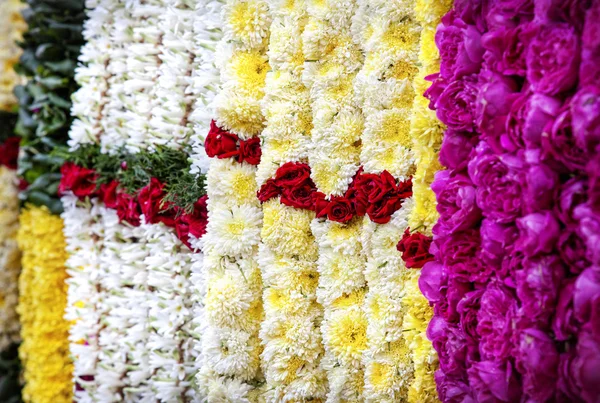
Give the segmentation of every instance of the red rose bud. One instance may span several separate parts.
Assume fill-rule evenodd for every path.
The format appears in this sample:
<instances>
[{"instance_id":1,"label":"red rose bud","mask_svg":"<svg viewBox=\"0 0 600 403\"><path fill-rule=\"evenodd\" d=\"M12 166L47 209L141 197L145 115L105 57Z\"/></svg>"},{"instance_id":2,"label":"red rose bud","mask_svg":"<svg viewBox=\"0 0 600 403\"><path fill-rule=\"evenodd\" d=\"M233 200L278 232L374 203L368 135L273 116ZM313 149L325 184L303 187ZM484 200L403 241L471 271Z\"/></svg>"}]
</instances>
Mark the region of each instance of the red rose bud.
<instances>
[{"instance_id":1,"label":"red rose bud","mask_svg":"<svg viewBox=\"0 0 600 403\"><path fill-rule=\"evenodd\" d=\"M96 191L96 185L97 175L94 170L80 167L71 162L66 162L61 168L61 180L59 186L59 194L63 194L68 191L72 191L74 195L81 199L85 198L87 196L92 196Z\"/></svg>"},{"instance_id":2,"label":"red rose bud","mask_svg":"<svg viewBox=\"0 0 600 403\"><path fill-rule=\"evenodd\" d=\"M126 161L122 161L120 167L121 165L121 167L123 170L127 170L128 166L127 162Z\"/></svg>"},{"instance_id":3,"label":"red rose bud","mask_svg":"<svg viewBox=\"0 0 600 403\"><path fill-rule=\"evenodd\" d=\"M402 258L405 263L407 268L421 268L428 262L434 260L434 256L428 252L432 242L432 238L417 232L411 234L408 228L403 235L402 239L398 242L397 247L398 251L402 253Z\"/></svg>"},{"instance_id":4,"label":"red rose bud","mask_svg":"<svg viewBox=\"0 0 600 403\"><path fill-rule=\"evenodd\" d=\"M17 170L17 164L19 149L20 137L8 137L4 143L5 144L0 145L0 165L3 165L10 169Z\"/></svg>"},{"instance_id":5,"label":"red rose bud","mask_svg":"<svg viewBox=\"0 0 600 403\"><path fill-rule=\"evenodd\" d=\"M249 164L253 165L257 165L260 163L261 155L261 145L260 138L254 137L248 140L240 140L240 144L239 153L237 157L237 161L241 163L245 161Z\"/></svg>"},{"instance_id":6,"label":"red rose bud","mask_svg":"<svg viewBox=\"0 0 600 403\"><path fill-rule=\"evenodd\" d=\"M234 134L219 128L213 120L211 124L210 130L205 140L204 148L207 154L211 158L216 156L221 159L225 158L236 157L240 152L237 147L239 138Z\"/></svg>"},{"instance_id":7,"label":"red rose bud","mask_svg":"<svg viewBox=\"0 0 600 403\"><path fill-rule=\"evenodd\" d=\"M351 202L343 196L332 196L327 208L327 216L330 220L342 223L346 223L352 219L354 215L354 213Z\"/></svg>"},{"instance_id":8,"label":"red rose bud","mask_svg":"<svg viewBox=\"0 0 600 403\"><path fill-rule=\"evenodd\" d=\"M299 186L310 178L310 167L306 164L302 163L288 162L281 166L276 172L275 182L277 186L282 187L292 187Z\"/></svg>"},{"instance_id":9,"label":"red rose bud","mask_svg":"<svg viewBox=\"0 0 600 403\"><path fill-rule=\"evenodd\" d=\"M275 184L275 180L269 178L261 187L257 193L257 197L261 202L265 202L271 198L276 197L280 195L281 189Z\"/></svg>"},{"instance_id":10,"label":"red rose bud","mask_svg":"<svg viewBox=\"0 0 600 403\"><path fill-rule=\"evenodd\" d=\"M315 191L315 188L311 181L305 181L304 183L298 186L291 188L285 188L282 193L280 201L285 205L296 208L314 210L314 204L312 195Z\"/></svg>"}]
</instances>

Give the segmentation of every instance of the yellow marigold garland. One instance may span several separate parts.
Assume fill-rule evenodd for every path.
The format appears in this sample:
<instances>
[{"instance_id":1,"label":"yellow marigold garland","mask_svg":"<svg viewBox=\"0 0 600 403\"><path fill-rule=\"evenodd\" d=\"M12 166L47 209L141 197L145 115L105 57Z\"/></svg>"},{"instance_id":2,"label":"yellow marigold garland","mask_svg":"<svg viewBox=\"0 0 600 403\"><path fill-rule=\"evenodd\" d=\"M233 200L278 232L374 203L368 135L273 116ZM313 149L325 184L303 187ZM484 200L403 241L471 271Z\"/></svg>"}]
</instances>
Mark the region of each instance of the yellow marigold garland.
<instances>
[{"instance_id":1,"label":"yellow marigold garland","mask_svg":"<svg viewBox=\"0 0 600 403\"><path fill-rule=\"evenodd\" d=\"M413 105L410 131L417 168L413 180L413 194L415 206L409 218L409 225L411 229L431 235L431 230L437 219L435 196L431 189L434 173L441 168L437 158L444 130L443 124L436 119L435 112L429 109L427 99L422 95L430 84L423 78L439 70L439 53L435 43L435 32L441 18L451 6L452 0L435 1L427 0L417 0L415 7L415 15L422 28L420 41L419 64L419 71L413 82L413 87L417 95ZM426 336L426 329L433 313L427 301L421 293L418 286L419 271L411 270L411 275L406 284L402 303L409 308L404 317L405 327L410 330L404 334L409 343L413 359L415 376L410 388L408 398L409 402L431 402L438 401L434 377L434 373L437 368L437 356Z\"/></svg>"},{"instance_id":2,"label":"yellow marigold garland","mask_svg":"<svg viewBox=\"0 0 600 403\"><path fill-rule=\"evenodd\" d=\"M67 258L65 239L63 233L63 223L60 217L51 214L46 207L27 206L20 215L20 226L17 237L19 246L22 251L22 272L18 282L20 292L18 310L22 326L21 335L23 340L18 353L22 361L25 384L23 391L23 397L26 402L45 403L71 402L73 397L72 372L73 367L69 354L68 332L69 324L63 317L67 301L67 291L65 262Z\"/></svg>"},{"instance_id":3,"label":"yellow marigold garland","mask_svg":"<svg viewBox=\"0 0 600 403\"><path fill-rule=\"evenodd\" d=\"M20 270L20 256L16 239L18 227L18 218L19 204L16 172L4 166L0 166L0 351L4 350L11 344L19 340L19 321L16 310L18 295L17 283Z\"/></svg>"},{"instance_id":4,"label":"yellow marigold garland","mask_svg":"<svg viewBox=\"0 0 600 403\"><path fill-rule=\"evenodd\" d=\"M327 389L326 375L320 364L324 353L320 325L323 314L322 308L316 301L316 292L319 281L316 262L317 258L317 246L309 225L315 216L314 212L292 208L281 204L277 197L263 204L263 223L259 253L259 263L264 283L263 301L266 315L261 327L261 339L265 349L262 355L262 365L266 380L266 400L270 402L319 401L325 400ZM271 3L271 13L273 20L269 45L269 63L273 71L267 74L266 96L263 100L263 111L267 124L261 136L263 140L261 163L258 168L257 179L260 184L274 175L278 167L287 162L306 161L312 126L309 92L301 81L304 61L301 35L307 21L306 6L304 2L278 2Z\"/></svg>"}]
</instances>

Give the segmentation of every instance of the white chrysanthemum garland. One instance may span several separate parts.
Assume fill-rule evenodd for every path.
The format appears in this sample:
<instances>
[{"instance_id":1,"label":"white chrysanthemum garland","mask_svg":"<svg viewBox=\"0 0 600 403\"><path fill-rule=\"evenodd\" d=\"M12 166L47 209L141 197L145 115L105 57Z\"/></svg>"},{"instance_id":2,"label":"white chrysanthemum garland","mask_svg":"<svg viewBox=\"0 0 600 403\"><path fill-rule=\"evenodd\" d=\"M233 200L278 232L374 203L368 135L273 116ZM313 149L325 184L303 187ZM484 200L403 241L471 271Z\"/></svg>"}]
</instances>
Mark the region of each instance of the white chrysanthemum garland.
<instances>
[{"instance_id":1,"label":"white chrysanthemum garland","mask_svg":"<svg viewBox=\"0 0 600 403\"><path fill-rule=\"evenodd\" d=\"M419 41L421 28L414 16L414 4L410 1L379 1L360 1L360 7L354 18L353 30L355 41L360 44L365 54L365 62L355 81L355 89L365 117L365 129L363 133L361 159L365 172L379 174L385 170L398 180L407 180L414 172L414 158L409 130L413 101L415 97L412 82L418 70ZM403 304L403 297L413 272L407 270L395 246L408 226L408 217L413 205L412 200L406 200L402 208L394 213L390 222L385 224L376 224L365 218L361 237L364 251L367 257L366 276L369 288L366 298L366 310L369 324L367 334L368 346L363 359L365 367L365 400L383 402L407 401L414 370L410 348L405 332L411 329L402 321L409 308Z\"/></svg>"},{"instance_id":2,"label":"white chrysanthemum garland","mask_svg":"<svg viewBox=\"0 0 600 403\"><path fill-rule=\"evenodd\" d=\"M318 249L309 226L316 215L312 211L298 209L280 204L278 197L263 203L263 223L258 260L264 283L263 299L265 315L260 334L264 349L262 356L262 365L266 380L266 402L282 402L324 400L327 393L327 382L326 375L320 364L324 353L320 328L323 314L322 307L315 301L319 275L316 264ZM306 6L304 2L297 2L291 7L280 1L271 3L272 22L268 55L272 71L267 74L265 97L262 103L267 126L260 136L263 140L261 163L258 168L257 181L260 185L275 175L275 171L284 163L307 159L312 125L309 93L302 83L303 58L301 33L307 21Z\"/></svg>"},{"instance_id":3,"label":"white chrysanthemum garland","mask_svg":"<svg viewBox=\"0 0 600 403\"><path fill-rule=\"evenodd\" d=\"M13 69L14 64L18 62L21 50L15 41L22 40L22 33L26 30L27 26L20 14L22 9L27 6L18 0L3 0L0 4L0 111L10 111L17 104L17 100L13 93L14 86L22 82L22 78Z\"/></svg>"},{"instance_id":4,"label":"white chrysanthemum garland","mask_svg":"<svg viewBox=\"0 0 600 403\"><path fill-rule=\"evenodd\" d=\"M220 79L219 70L216 65L215 56L217 52L217 47L222 37L222 28L221 13L224 0L197 1L196 8L196 14L193 24L193 38L195 45L196 56L192 73L192 83L191 90L195 99L190 119L193 124L194 132L191 139L192 150L191 161L191 174L205 173L208 171L210 160L204 149L204 140L209 130L211 118L215 116L213 101L220 88Z\"/></svg>"},{"instance_id":5,"label":"white chrysanthemum garland","mask_svg":"<svg viewBox=\"0 0 600 403\"><path fill-rule=\"evenodd\" d=\"M207 185L209 221L204 241L206 283L205 312L207 325L203 335L203 365L197 382L202 393L208 396L208 401L227 401L244 402L257 401L261 398L263 379L260 367L261 346L258 334L263 317L262 298L262 281L257 259L262 213L257 197L256 168L246 162L239 163L232 159L212 158L207 176ZM264 81L268 66L266 52L270 21L267 4L265 0L228 0L223 7L224 36L220 48L218 64L221 70L222 89L215 99L215 115L218 125L245 140L258 135L263 129L263 118L259 104L264 94Z\"/></svg>"},{"instance_id":6,"label":"white chrysanthemum garland","mask_svg":"<svg viewBox=\"0 0 600 403\"><path fill-rule=\"evenodd\" d=\"M311 176L319 190L327 195L344 195L360 165L360 138L364 123L357 100L354 95L353 80L362 63L362 55L351 39L351 19L357 7L357 1L331 1L324 4L312 4L307 7L309 18L302 36L305 61L304 81L310 92L313 116L312 144L309 154ZM365 261L360 242L361 219L355 218L346 224L320 219L313 220L311 228L318 245L318 261L319 283L317 299L324 309L324 320L321 327L325 352L322 364L327 373L329 387L327 397L327 402L348 401L363 401L364 372L362 362L362 355L367 343L366 337L367 321L363 306L366 284L363 272Z\"/></svg>"},{"instance_id":7,"label":"white chrysanthemum garland","mask_svg":"<svg viewBox=\"0 0 600 403\"><path fill-rule=\"evenodd\" d=\"M0 351L3 351L12 344L20 341L19 330L20 332L19 318L16 311L18 300L18 278L20 270L20 255L16 238L18 226L19 205L17 179L16 171L0 164Z\"/></svg>"}]
</instances>

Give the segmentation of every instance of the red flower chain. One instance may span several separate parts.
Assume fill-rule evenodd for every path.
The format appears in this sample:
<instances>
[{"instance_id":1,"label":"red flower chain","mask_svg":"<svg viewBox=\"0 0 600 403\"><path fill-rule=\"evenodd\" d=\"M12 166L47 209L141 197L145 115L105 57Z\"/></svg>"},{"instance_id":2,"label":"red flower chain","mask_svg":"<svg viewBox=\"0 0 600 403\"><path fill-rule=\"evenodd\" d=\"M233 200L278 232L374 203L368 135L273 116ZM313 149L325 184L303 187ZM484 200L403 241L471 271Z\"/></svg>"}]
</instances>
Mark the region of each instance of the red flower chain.
<instances>
[{"instance_id":1,"label":"red flower chain","mask_svg":"<svg viewBox=\"0 0 600 403\"><path fill-rule=\"evenodd\" d=\"M207 217L206 196L199 198L194 205L194 210L189 214L183 213L180 208L164 200L165 195L164 186L157 178L152 178L149 184L141 189L136 195L130 195L119 189L119 184L115 179L107 184L97 185L98 175L94 170L78 166L68 161L61 168L62 177L59 187L59 195L70 191L81 200L87 197L97 196L108 208L115 209L120 220L135 226L140 226L140 215L144 214L147 223L157 223L161 222L170 227L175 228L179 239L192 250L189 240L190 233L199 239L206 231Z\"/></svg>"},{"instance_id":2,"label":"red flower chain","mask_svg":"<svg viewBox=\"0 0 600 403\"><path fill-rule=\"evenodd\" d=\"M205 140L204 147L206 152L209 157L216 157L220 159L227 158L235 158L238 163L245 162L252 165L256 165L260 164L261 154L260 140L257 136L247 140L242 140L235 134L222 129L212 119L210 127L210 130Z\"/></svg>"},{"instance_id":3,"label":"red flower chain","mask_svg":"<svg viewBox=\"0 0 600 403\"><path fill-rule=\"evenodd\" d=\"M412 184L411 179L398 183L389 172L384 171L380 174L366 174L362 172L362 168L358 171L344 196L331 196L328 200L324 193L317 191L316 187L310 176L310 167L303 163L288 162L279 168L274 179L270 179L265 182L257 194L260 201L264 202L273 197L280 196L281 203L288 206L315 211L318 218L325 217L333 221L344 223L349 221L355 216L368 216L375 223L384 224L390 221L392 214L400 208L404 199L412 196Z\"/></svg>"}]
</instances>

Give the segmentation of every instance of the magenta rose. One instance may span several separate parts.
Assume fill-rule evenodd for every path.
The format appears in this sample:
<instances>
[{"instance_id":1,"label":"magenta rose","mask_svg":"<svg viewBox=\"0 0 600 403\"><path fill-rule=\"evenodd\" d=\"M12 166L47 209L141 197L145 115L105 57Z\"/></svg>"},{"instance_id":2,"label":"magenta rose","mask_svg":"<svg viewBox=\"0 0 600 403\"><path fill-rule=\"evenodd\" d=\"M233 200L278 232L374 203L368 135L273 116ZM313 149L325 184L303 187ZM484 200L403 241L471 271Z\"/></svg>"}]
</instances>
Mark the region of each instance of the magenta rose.
<instances>
[{"instance_id":1,"label":"magenta rose","mask_svg":"<svg viewBox=\"0 0 600 403\"><path fill-rule=\"evenodd\" d=\"M469 74L477 73L480 69L484 50L481 44L481 35L475 26L466 24L463 20L457 17L455 13L451 11L442 18L441 23L438 27L435 38L436 44L440 52L441 63L440 64L440 70L442 77L449 80L453 80Z\"/></svg>"},{"instance_id":2,"label":"magenta rose","mask_svg":"<svg viewBox=\"0 0 600 403\"><path fill-rule=\"evenodd\" d=\"M589 204L592 210L597 213L600 213L600 152L596 152L595 154L586 165L586 172L588 176L587 191L587 195L589 200ZM600 146L597 150L600 151Z\"/></svg>"},{"instance_id":3,"label":"magenta rose","mask_svg":"<svg viewBox=\"0 0 600 403\"><path fill-rule=\"evenodd\" d=\"M571 389L575 389L580 399L586 402L597 402L600 395L600 339L597 330L592 328L588 323L578 335L576 352L571 361L568 370L568 375L571 379L570 384L576 386Z\"/></svg>"},{"instance_id":4,"label":"magenta rose","mask_svg":"<svg viewBox=\"0 0 600 403\"><path fill-rule=\"evenodd\" d=\"M446 374L441 370L437 370L434 376L437 390L440 400L446 403L477 403L470 394L472 393L471 388L464 379L467 376L455 376Z\"/></svg>"},{"instance_id":5,"label":"magenta rose","mask_svg":"<svg viewBox=\"0 0 600 403\"><path fill-rule=\"evenodd\" d=\"M584 203L587 199L586 195L587 191L587 187L585 181L577 177L575 177L562 184L555 208L556 215L565 225L570 226L577 225L577 221L574 217L574 209L578 206Z\"/></svg>"},{"instance_id":6,"label":"magenta rose","mask_svg":"<svg viewBox=\"0 0 600 403\"><path fill-rule=\"evenodd\" d=\"M506 154L501 156L494 154L486 143L482 141L476 149L476 153L468 165L469 176L477 187L477 203L484 216L500 223L509 223L522 214L522 180L523 159Z\"/></svg>"},{"instance_id":7,"label":"magenta rose","mask_svg":"<svg viewBox=\"0 0 600 403\"><path fill-rule=\"evenodd\" d=\"M516 289L517 295L521 302L521 306L519 312L527 326L533 325L543 327L547 327L551 318L555 311L559 288L563 280L565 274L565 270L559 258L553 255L547 255L539 258L523 259L523 269L516 273L517 288Z\"/></svg>"},{"instance_id":8,"label":"magenta rose","mask_svg":"<svg viewBox=\"0 0 600 403\"><path fill-rule=\"evenodd\" d=\"M451 171L443 170L436 173L432 187L437 199L437 210L440 214L440 218L437 225L436 236L445 236L450 233L465 230L474 227L478 223L481 218L481 212L476 203L476 192L473 184L467 175L460 173L451 173Z\"/></svg>"},{"instance_id":9,"label":"magenta rose","mask_svg":"<svg viewBox=\"0 0 600 403\"><path fill-rule=\"evenodd\" d=\"M552 208L555 200L556 190L559 185L559 180L558 176L554 170L544 163L530 165L525 173L525 185L523 195L523 213L528 213L540 210Z\"/></svg>"},{"instance_id":10,"label":"magenta rose","mask_svg":"<svg viewBox=\"0 0 600 403\"><path fill-rule=\"evenodd\" d=\"M442 284L447 281L445 272L442 265L438 262L432 261L425 264L421 270L418 282L420 291L430 303L436 303L441 300L442 296L441 291Z\"/></svg>"},{"instance_id":11,"label":"magenta rose","mask_svg":"<svg viewBox=\"0 0 600 403\"><path fill-rule=\"evenodd\" d=\"M517 312L517 301L511 291L506 287L497 283L491 283L487 288L481 297L478 315L477 333L480 335L480 352L483 359L504 359L509 356L512 346L513 329Z\"/></svg>"},{"instance_id":12,"label":"magenta rose","mask_svg":"<svg viewBox=\"0 0 600 403\"><path fill-rule=\"evenodd\" d=\"M531 39L533 30L527 25L519 25L513 28L500 27L483 35L482 40L482 44L486 51L484 58L488 66L493 70L503 75L510 76L514 75L524 77L526 73L526 53L528 44Z\"/></svg>"},{"instance_id":13,"label":"magenta rose","mask_svg":"<svg viewBox=\"0 0 600 403\"><path fill-rule=\"evenodd\" d=\"M486 218L482 221L480 230L481 238L481 257L486 264L493 267L499 267L504 257L511 254L513 248L514 242L518 235L517 226L510 224L501 224Z\"/></svg>"},{"instance_id":14,"label":"magenta rose","mask_svg":"<svg viewBox=\"0 0 600 403\"><path fill-rule=\"evenodd\" d=\"M467 293L473 289L470 284L457 279L450 278L441 285L440 290L441 298L438 303L434 307L434 314L451 323L457 323L459 320L459 316L457 310L457 305L464 296Z\"/></svg>"},{"instance_id":15,"label":"magenta rose","mask_svg":"<svg viewBox=\"0 0 600 403\"><path fill-rule=\"evenodd\" d=\"M600 49L600 26L597 21L600 21L600 3L593 1L592 5L586 14L585 22L582 35L582 53L580 71L580 86L595 85L600 85L600 65L599 61Z\"/></svg>"},{"instance_id":16,"label":"magenta rose","mask_svg":"<svg viewBox=\"0 0 600 403\"><path fill-rule=\"evenodd\" d=\"M594 211L587 203L574 208L574 218L580 222L577 231L578 235L584 240L587 249L586 258L594 264L600 264L600 215Z\"/></svg>"},{"instance_id":17,"label":"magenta rose","mask_svg":"<svg viewBox=\"0 0 600 403\"><path fill-rule=\"evenodd\" d=\"M488 9L486 19L489 31L503 27L513 27L520 24L524 24L532 20L534 8L534 0L494 0L487 3Z\"/></svg>"},{"instance_id":18,"label":"magenta rose","mask_svg":"<svg viewBox=\"0 0 600 403\"><path fill-rule=\"evenodd\" d=\"M536 0L535 12L536 18L543 23L564 22L575 27L578 31L582 30L585 17L585 12L591 3L591 0Z\"/></svg>"},{"instance_id":19,"label":"magenta rose","mask_svg":"<svg viewBox=\"0 0 600 403\"><path fill-rule=\"evenodd\" d=\"M468 376L470 385L476 402L516 402L520 401L521 389L516 373L509 361L504 360L500 361L484 361L473 364L468 370Z\"/></svg>"},{"instance_id":20,"label":"magenta rose","mask_svg":"<svg viewBox=\"0 0 600 403\"><path fill-rule=\"evenodd\" d=\"M554 342L547 334L540 330L535 328L520 330L515 354L517 370L521 373L522 379L523 391L529 400L527 401L542 402L550 401L554 397L558 375L559 354L556 349Z\"/></svg>"},{"instance_id":21,"label":"magenta rose","mask_svg":"<svg viewBox=\"0 0 600 403\"><path fill-rule=\"evenodd\" d=\"M430 101L428 106L431 110L435 110L436 108L435 106L448 83L441 77L440 73L435 73L425 77L425 80L431 82L431 84L427 90L422 94Z\"/></svg>"},{"instance_id":22,"label":"magenta rose","mask_svg":"<svg viewBox=\"0 0 600 403\"><path fill-rule=\"evenodd\" d=\"M468 75L452 81L447 85L435 103L435 108L437 112L437 117L452 130L463 131L473 131L475 127L475 109L478 90L478 80L476 75Z\"/></svg>"},{"instance_id":23,"label":"magenta rose","mask_svg":"<svg viewBox=\"0 0 600 403\"><path fill-rule=\"evenodd\" d=\"M541 94L525 92L514 102L506 121L506 141L515 148L523 148L525 143L531 148L536 148L540 146L543 132L547 124L554 120L561 106L561 102L554 98Z\"/></svg>"},{"instance_id":24,"label":"magenta rose","mask_svg":"<svg viewBox=\"0 0 600 403\"><path fill-rule=\"evenodd\" d=\"M577 331L579 326L574 314L573 305L573 298L576 278L566 278L562 283L556 306L556 311L553 317L552 324L552 329L557 340L564 341L574 336Z\"/></svg>"},{"instance_id":25,"label":"magenta rose","mask_svg":"<svg viewBox=\"0 0 600 403\"><path fill-rule=\"evenodd\" d=\"M467 342L464 333L458 326L453 324L446 327L442 338L437 340L439 341L433 345L438 353L440 369L449 374L461 374L466 370L467 350Z\"/></svg>"},{"instance_id":26,"label":"magenta rose","mask_svg":"<svg viewBox=\"0 0 600 403\"><path fill-rule=\"evenodd\" d=\"M569 269L570 273L575 274L581 273L585 268L589 267L590 263L586 255L586 250L585 243L575 231L570 231L566 230L560 234L557 246L559 254L561 258L565 263Z\"/></svg>"},{"instance_id":27,"label":"magenta rose","mask_svg":"<svg viewBox=\"0 0 600 403\"><path fill-rule=\"evenodd\" d=\"M468 292L457 305L457 309L460 319L459 323L465 335L469 341L474 342L478 340L479 336L477 332L478 318L477 318L480 307L481 296L483 295L484 289Z\"/></svg>"},{"instance_id":28,"label":"magenta rose","mask_svg":"<svg viewBox=\"0 0 600 403\"><path fill-rule=\"evenodd\" d=\"M496 272L496 277L504 284L512 289L516 289L517 285L516 274L517 276L518 271L522 269L525 256L522 252L516 251L513 246L513 250L503 259L501 266Z\"/></svg>"},{"instance_id":29,"label":"magenta rose","mask_svg":"<svg viewBox=\"0 0 600 403\"><path fill-rule=\"evenodd\" d=\"M518 95L519 87L514 80L502 75L486 71L480 75L481 84L476 103L476 122L483 139L485 139L496 153L503 153L502 137L504 136L507 116L511 108L512 103ZM515 150L511 147L505 149L509 151Z\"/></svg>"},{"instance_id":30,"label":"magenta rose","mask_svg":"<svg viewBox=\"0 0 600 403\"><path fill-rule=\"evenodd\" d=\"M459 17L468 24L476 26L479 32L486 32L486 25L485 16L487 12L487 6L486 2L479 0L474 1L472 0L457 0L453 2L454 10Z\"/></svg>"},{"instance_id":31,"label":"magenta rose","mask_svg":"<svg viewBox=\"0 0 600 403\"><path fill-rule=\"evenodd\" d=\"M551 96L559 94L569 90L577 83L580 55L579 39L573 27L566 24L552 24L540 28L535 38L531 41L527 55L527 78L534 91Z\"/></svg>"},{"instance_id":32,"label":"magenta rose","mask_svg":"<svg viewBox=\"0 0 600 403\"><path fill-rule=\"evenodd\" d=\"M444 132L441 148L439 154L439 160L441 164L451 169L459 171L465 169L469 160L469 156L474 149L478 141L479 138L468 132L457 132L449 129Z\"/></svg>"},{"instance_id":33,"label":"magenta rose","mask_svg":"<svg viewBox=\"0 0 600 403\"><path fill-rule=\"evenodd\" d=\"M446 238L440 241L440 256L444 265L447 269L449 278L454 278L461 281L470 282L478 282L483 283L488 281L493 268L484 264L481 260L480 256L481 244L480 234L478 229L471 229L469 230L453 233Z\"/></svg>"},{"instance_id":34,"label":"magenta rose","mask_svg":"<svg viewBox=\"0 0 600 403\"><path fill-rule=\"evenodd\" d=\"M554 161L556 169L567 174L574 171L584 171L589 158L588 154L581 148L577 144L572 131L572 116L570 110L566 104L561 110L561 112L557 117L552 124L549 123L544 130L542 138L542 146L544 155Z\"/></svg>"},{"instance_id":35,"label":"magenta rose","mask_svg":"<svg viewBox=\"0 0 600 403\"><path fill-rule=\"evenodd\" d=\"M570 104L571 116L577 116L572 121L572 132L578 147L589 152L593 151L600 142L600 87L596 86L587 86L580 89L572 99ZM598 60L600 63L600 55Z\"/></svg>"},{"instance_id":36,"label":"magenta rose","mask_svg":"<svg viewBox=\"0 0 600 403\"><path fill-rule=\"evenodd\" d=\"M600 324L600 269L597 267L590 267L582 272L577 278L574 288L573 295L573 305L575 317L579 322L583 323L592 322ZM600 327L597 330L600 337Z\"/></svg>"},{"instance_id":37,"label":"magenta rose","mask_svg":"<svg viewBox=\"0 0 600 403\"><path fill-rule=\"evenodd\" d=\"M541 211L537 213L532 213L520 218L516 220L520 235L516 248L522 251L528 256L532 256L544 253L550 253L556 245L560 232L560 227L554 215L549 211Z\"/></svg>"}]
</instances>

